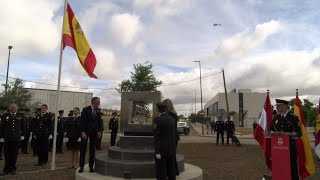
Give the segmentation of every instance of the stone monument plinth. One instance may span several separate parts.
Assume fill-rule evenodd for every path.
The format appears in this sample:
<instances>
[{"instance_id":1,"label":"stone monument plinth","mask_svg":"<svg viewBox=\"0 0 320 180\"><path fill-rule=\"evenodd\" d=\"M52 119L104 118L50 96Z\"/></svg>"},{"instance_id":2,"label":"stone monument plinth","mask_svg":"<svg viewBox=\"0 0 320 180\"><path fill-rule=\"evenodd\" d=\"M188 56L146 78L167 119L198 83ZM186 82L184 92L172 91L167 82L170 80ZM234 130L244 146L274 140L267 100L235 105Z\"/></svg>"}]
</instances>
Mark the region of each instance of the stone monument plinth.
<instances>
[{"instance_id":1,"label":"stone monument plinth","mask_svg":"<svg viewBox=\"0 0 320 180\"><path fill-rule=\"evenodd\" d=\"M107 179L113 178L136 179L151 179L155 178L155 172L153 127L153 119L157 112L156 103L161 101L161 92L123 92L121 95L120 131L125 133L120 138L116 146L113 146L108 149L108 153L97 155L95 161L95 171L100 175L90 175L81 173L81 174L76 173L76 179L90 179L89 177L96 179L104 177ZM184 155L177 155L177 159L178 169L181 174L181 177L186 180L190 179L198 180L202 180L202 170L200 169L192 170L193 165L188 165L189 169L189 172L185 172Z\"/></svg>"}]
</instances>

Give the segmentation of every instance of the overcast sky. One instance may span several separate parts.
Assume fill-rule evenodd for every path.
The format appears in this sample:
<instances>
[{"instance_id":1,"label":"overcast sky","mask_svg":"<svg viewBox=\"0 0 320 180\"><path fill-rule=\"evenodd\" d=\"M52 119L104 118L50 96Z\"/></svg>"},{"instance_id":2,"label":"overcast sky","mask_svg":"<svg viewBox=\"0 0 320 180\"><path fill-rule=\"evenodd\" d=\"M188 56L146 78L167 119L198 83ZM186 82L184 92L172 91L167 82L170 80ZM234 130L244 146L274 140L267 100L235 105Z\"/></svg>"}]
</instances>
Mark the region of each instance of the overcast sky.
<instances>
[{"instance_id":1,"label":"overcast sky","mask_svg":"<svg viewBox=\"0 0 320 180\"><path fill-rule=\"evenodd\" d=\"M200 59L202 68L203 102L205 103L217 93L223 91L222 73L211 75L225 69L227 90L249 88L261 93L270 88L272 98L292 98L295 94L295 89L299 88L301 98L307 98L316 103L319 97L320 67L320 48L319 1L281 0L271 0L267 1L257 0L228 0L224 1L216 0L107 0L68 0L80 23L97 58L96 74L99 80L91 79L85 73L77 59L76 53L70 48L65 49L63 57L62 90L70 90L88 92L93 92L94 96L100 96L102 101L102 107L120 109L120 96L118 92L108 88L114 88L121 80L128 79L135 63L143 63L148 60L154 65L154 73L157 78L163 81L164 85L159 88L164 98L172 99L179 114L192 112L194 97L194 89L197 93L197 109L200 109L200 95L199 80L188 81L199 78L199 64L192 62ZM0 79L1 83L5 83L6 68L8 53L7 45L12 45L9 77L18 77L26 81L26 87L56 89L63 10L63 0L12 0L1 2L0 11ZM213 26L214 22L222 26ZM171 85L183 81L189 82ZM38 82L52 85L33 83Z\"/></svg>"}]
</instances>

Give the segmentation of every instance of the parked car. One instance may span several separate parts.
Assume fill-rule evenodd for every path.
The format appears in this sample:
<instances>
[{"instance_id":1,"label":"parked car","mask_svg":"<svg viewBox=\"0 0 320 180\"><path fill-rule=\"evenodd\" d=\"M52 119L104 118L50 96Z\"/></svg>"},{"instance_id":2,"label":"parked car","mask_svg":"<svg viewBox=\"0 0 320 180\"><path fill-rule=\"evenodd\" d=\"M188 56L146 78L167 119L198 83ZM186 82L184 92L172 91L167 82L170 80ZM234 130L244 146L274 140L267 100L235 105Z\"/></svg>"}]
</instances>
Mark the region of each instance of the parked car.
<instances>
[{"instance_id":1,"label":"parked car","mask_svg":"<svg viewBox=\"0 0 320 180\"><path fill-rule=\"evenodd\" d=\"M177 126L179 134L182 134L189 135L190 131L190 128L188 122L178 122Z\"/></svg>"}]
</instances>

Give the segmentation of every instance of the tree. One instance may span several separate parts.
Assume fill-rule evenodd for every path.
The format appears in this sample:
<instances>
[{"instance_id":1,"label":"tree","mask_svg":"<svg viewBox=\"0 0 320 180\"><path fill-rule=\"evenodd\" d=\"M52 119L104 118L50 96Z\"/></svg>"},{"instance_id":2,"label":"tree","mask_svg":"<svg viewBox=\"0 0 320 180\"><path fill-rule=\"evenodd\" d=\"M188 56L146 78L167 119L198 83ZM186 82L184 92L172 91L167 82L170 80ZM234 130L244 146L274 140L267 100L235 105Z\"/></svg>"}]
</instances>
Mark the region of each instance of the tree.
<instances>
[{"instance_id":1,"label":"tree","mask_svg":"<svg viewBox=\"0 0 320 180\"><path fill-rule=\"evenodd\" d=\"M157 91L157 89L156 88L162 84L162 81L156 79L153 73L153 65L148 61L144 63L142 63L134 64L134 72L131 72L131 78L126 80L124 80L119 84L118 85L119 88L117 89L119 93L123 92L142 91Z\"/></svg>"},{"instance_id":2,"label":"tree","mask_svg":"<svg viewBox=\"0 0 320 180\"><path fill-rule=\"evenodd\" d=\"M313 125L315 120L316 120L317 114L317 107L311 102L307 99L303 99L303 104L301 100L300 99L301 106L302 104L302 109L307 126L311 126ZM293 113L294 113L294 105L295 99L291 99L289 102L290 107L292 107L290 111Z\"/></svg>"},{"instance_id":3,"label":"tree","mask_svg":"<svg viewBox=\"0 0 320 180\"><path fill-rule=\"evenodd\" d=\"M24 88L24 81L18 78L11 82L9 85L8 83L7 92L3 91L0 95L0 105L3 106L8 107L11 103L15 103L17 104L19 108L28 108L33 109L38 103L31 104L31 94L25 89ZM5 87L5 84L1 85Z\"/></svg>"}]
</instances>

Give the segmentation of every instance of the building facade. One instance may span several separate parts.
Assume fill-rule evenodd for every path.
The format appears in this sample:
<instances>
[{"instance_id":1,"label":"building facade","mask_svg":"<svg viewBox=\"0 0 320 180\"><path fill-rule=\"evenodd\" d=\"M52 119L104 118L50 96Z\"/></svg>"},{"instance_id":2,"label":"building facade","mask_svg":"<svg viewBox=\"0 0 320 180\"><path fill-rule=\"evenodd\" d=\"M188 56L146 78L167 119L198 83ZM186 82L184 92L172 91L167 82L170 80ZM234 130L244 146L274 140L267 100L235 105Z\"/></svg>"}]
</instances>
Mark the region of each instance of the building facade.
<instances>
[{"instance_id":1,"label":"building facade","mask_svg":"<svg viewBox=\"0 0 320 180\"><path fill-rule=\"evenodd\" d=\"M64 116L68 116L67 115L71 109L72 111L74 107L79 107L81 109L91 104L91 100L93 96L93 93L82 92L66 91L60 91L60 105L58 110L64 110ZM57 91L55 90L42 89L28 88L24 88L29 91L32 97L31 102L34 103L40 103L39 105L43 104L47 104L48 106L48 112L55 112L56 110Z\"/></svg>"},{"instance_id":2,"label":"building facade","mask_svg":"<svg viewBox=\"0 0 320 180\"><path fill-rule=\"evenodd\" d=\"M236 126L241 127L252 127L252 123L255 121L258 122L264 104L266 93L253 92L249 89L239 89L238 91L234 89L231 93L227 93L228 97L229 111L232 115L233 113L232 118ZM226 109L226 101L224 93L218 93L204 105L205 117L211 117L211 119L216 120L215 115L218 109Z\"/></svg>"}]
</instances>

